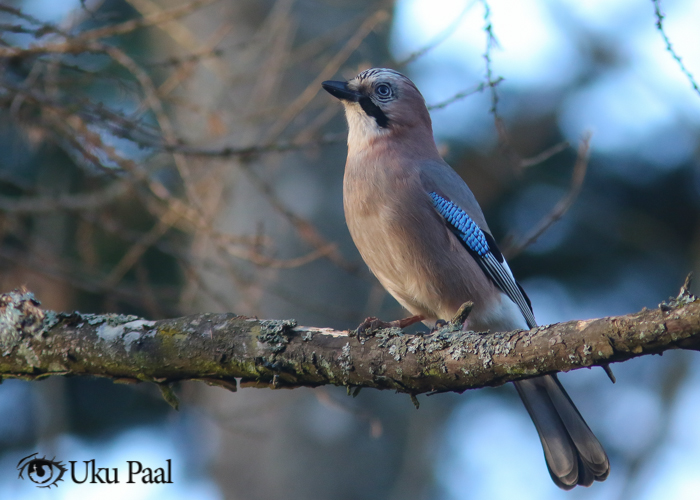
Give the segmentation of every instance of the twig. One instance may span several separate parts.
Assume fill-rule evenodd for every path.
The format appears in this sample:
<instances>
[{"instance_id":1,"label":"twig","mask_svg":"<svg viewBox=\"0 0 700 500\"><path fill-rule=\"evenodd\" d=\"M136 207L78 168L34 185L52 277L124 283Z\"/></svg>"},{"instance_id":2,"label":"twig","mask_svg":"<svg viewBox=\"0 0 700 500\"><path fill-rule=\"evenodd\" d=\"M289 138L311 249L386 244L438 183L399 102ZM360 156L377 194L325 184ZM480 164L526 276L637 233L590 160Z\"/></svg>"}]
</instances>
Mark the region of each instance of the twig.
<instances>
[{"instance_id":1,"label":"twig","mask_svg":"<svg viewBox=\"0 0 700 500\"><path fill-rule=\"evenodd\" d=\"M496 81L493 77L491 54L493 47L498 45L498 43L493 32L493 26L491 20L491 11L487 0L481 0L484 7L484 14L483 18L485 24L483 29L486 35L486 47L483 56L485 63L487 84L490 88L491 96L491 107L490 112L493 114L496 121L500 121L497 110L498 102L499 99L496 90Z\"/></svg>"},{"instance_id":2,"label":"twig","mask_svg":"<svg viewBox=\"0 0 700 500\"><path fill-rule=\"evenodd\" d=\"M158 60L143 64L143 66L156 68L157 67L177 67L183 64L200 61L200 60L208 58L217 58L222 56L225 51L221 48L217 48L212 50L208 47L203 48L192 52L187 55L180 57L170 57L162 60Z\"/></svg>"},{"instance_id":3,"label":"twig","mask_svg":"<svg viewBox=\"0 0 700 500\"><path fill-rule=\"evenodd\" d=\"M268 201L275 210L287 219L290 224L294 227L301 239L312 245L315 249L332 262L349 273L353 274L357 273L358 266L346 260L339 251L336 246L326 240L318 231L313 224L294 213L279 200L271 186L259 176L244 162L239 162L239 165Z\"/></svg>"},{"instance_id":4,"label":"twig","mask_svg":"<svg viewBox=\"0 0 700 500\"><path fill-rule=\"evenodd\" d=\"M113 36L125 34L141 28L160 25L188 15L198 9L216 2L220 0L195 0L187 4L164 11L157 11L149 15L131 20L122 23L86 31L78 35L74 40L78 42L101 39Z\"/></svg>"},{"instance_id":5,"label":"twig","mask_svg":"<svg viewBox=\"0 0 700 500\"><path fill-rule=\"evenodd\" d=\"M445 100L435 104L428 106L428 110L435 110L442 109L456 102L474 94L482 92L487 87L493 88L504 80L502 77L498 77L497 79L489 83L483 82L472 89L460 92Z\"/></svg>"},{"instance_id":6,"label":"twig","mask_svg":"<svg viewBox=\"0 0 700 500\"><path fill-rule=\"evenodd\" d=\"M16 269L24 269L29 273L40 273L49 280L68 285L76 289L95 294L110 294L116 296L137 308L142 307L143 298L142 292L133 286L121 285L108 290L103 289L101 283L90 274L85 274L84 263L70 262L55 262L54 256L45 254L36 255L0 246L0 259L5 261ZM170 305L176 303L178 291L175 287L163 285L154 285L155 292L159 298L161 305L169 316L177 314L177 309ZM51 248L51 242L44 242L47 248Z\"/></svg>"},{"instance_id":7,"label":"twig","mask_svg":"<svg viewBox=\"0 0 700 500\"><path fill-rule=\"evenodd\" d=\"M158 199L167 203L167 211L162 211L145 199L146 205L159 220L168 219L167 227L184 219L195 228L203 231L211 237L213 242L228 254L237 258L248 261L260 266L280 269L297 267L322 257L327 257L347 270L354 270L356 267L346 262L339 253L335 245L324 240L310 223L296 216L280 203L273 194L268 198L274 201L273 206L286 216L299 231L303 238L311 242L315 250L301 257L286 260L270 258L253 251L236 246L245 240L213 230L210 224L202 215L180 200L171 196L162 184L154 180L144 172L133 162L120 158L113 152L103 146L103 151L123 169L135 175L136 180L144 182L149 186L152 194ZM88 133L78 122L69 119L66 123L73 123L76 132ZM89 134L90 141L101 143L101 139L95 134ZM130 257L129 261L133 265L134 259ZM82 151L85 156L90 154L86 151ZM259 186L264 186L265 182L261 181ZM108 284L114 284L114 280L110 280Z\"/></svg>"},{"instance_id":8,"label":"twig","mask_svg":"<svg viewBox=\"0 0 700 500\"><path fill-rule=\"evenodd\" d=\"M303 61L313 59L325 50L329 49L340 41L348 37L360 27L364 21L376 11L376 5L372 3L369 8L365 10L324 34L314 38L296 48L294 52L286 63L287 67L294 67Z\"/></svg>"},{"instance_id":9,"label":"twig","mask_svg":"<svg viewBox=\"0 0 700 500\"><path fill-rule=\"evenodd\" d=\"M400 67L408 65L412 63L437 47L449 38L456 30L460 25L468 12L477 2L479 0L472 0L471 2L467 3L465 7L449 26L442 31L435 39L423 47L412 53L402 60L397 62L396 65Z\"/></svg>"},{"instance_id":10,"label":"twig","mask_svg":"<svg viewBox=\"0 0 700 500\"><path fill-rule=\"evenodd\" d=\"M340 67L362 42L375 28L379 24L389 19L389 14L384 10L379 10L363 22L354 35L347 41L345 45L325 66L317 76L307 87L285 110L267 134L265 142L270 142L275 140L279 135L291 122L311 101L321 89L321 83L331 77L337 72Z\"/></svg>"},{"instance_id":11,"label":"twig","mask_svg":"<svg viewBox=\"0 0 700 500\"><path fill-rule=\"evenodd\" d=\"M505 124L498 112L499 95L495 86L504 78L500 77L495 81L493 76L492 59L491 55L493 48L498 46L498 42L494 35L490 7L487 0L481 0L484 7L484 26L483 30L486 35L486 46L483 56L485 63L485 67L487 83L490 89L491 99L491 105L490 112L493 116L494 124L498 137L498 142L501 149L513 164L517 168L520 163L520 157L511 146Z\"/></svg>"},{"instance_id":12,"label":"twig","mask_svg":"<svg viewBox=\"0 0 700 500\"><path fill-rule=\"evenodd\" d=\"M47 23L36 18L23 12L21 9L9 6L10 5L0 4L0 12L5 12L9 14L20 18L32 24L42 26L46 30L50 32L55 33L63 34L63 32L57 27L51 23Z\"/></svg>"},{"instance_id":13,"label":"twig","mask_svg":"<svg viewBox=\"0 0 700 500\"><path fill-rule=\"evenodd\" d=\"M167 22L161 22L154 25L163 31L180 46L190 51L200 49L199 39L188 27L172 18ZM125 0L144 17L166 15L166 12L156 3L151 0ZM203 63L205 67L214 73L221 76L223 72L218 60L214 59L205 59ZM215 2L218 0L203 0L209 3Z\"/></svg>"},{"instance_id":14,"label":"twig","mask_svg":"<svg viewBox=\"0 0 700 500\"><path fill-rule=\"evenodd\" d=\"M265 144L242 147L202 148L180 144L162 144L149 143L149 146L171 152L177 152L187 156L198 157L209 157L228 158L239 157L249 159L261 154L272 153L278 153L301 150L326 145L343 143L348 135L344 132L342 133L336 133L326 134L318 138L304 142L290 141L278 141Z\"/></svg>"},{"instance_id":15,"label":"twig","mask_svg":"<svg viewBox=\"0 0 700 500\"><path fill-rule=\"evenodd\" d=\"M591 133L587 133L582 138L579 147L576 160L573 171L570 187L567 193L547 215L540 221L530 233L523 237L521 241L512 245L505 249L503 253L508 259L513 258L534 242L548 229L566 213L572 205L581 191L587 170L590 148Z\"/></svg>"},{"instance_id":16,"label":"twig","mask_svg":"<svg viewBox=\"0 0 700 500\"><path fill-rule=\"evenodd\" d=\"M568 141L563 141L553 146L530 158L526 158L521 160L520 165L521 168L526 168L534 166L542 163L552 157L568 148L570 145Z\"/></svg>"},{"instance_id":17,"label":"twig","mask_svg":"<svg viewBox=\"0 0 700 500\"><path fill-rule=\"evenodd\" d=\"M656 26L662 37L666 45L666 49L677 62L682 72L688 79L692 87L699 96L700 94L700 88L698 84L695 80L691 72L687 69L680 56L676 52L671 43L669 38L666 33L663 26L663 20L665 16L661 11L660 0L652 0L656 18Z\"/></svg>"},{"instance_id":18,"label":"twig","mask_svg":"<svg viewBox=\"0 0 700 500\"><path fill-rule=\"evenodd\" d=\"M180 215L171 210L161 217L155 225L136 242L131 246L105 279L102 286L107 290L115 286L124 276L139 260L148 249L169 230L177 221Z\"/></svg>"},{"instance_id":19,"label":"twig","mask_svg":"<svg viewBox=\"0 0 700 500\"><path fill-rule=\"evenodd\" d=\"M83 194L64 194L54 197L43 196L39 197L26 197L12 198L4 196L0 197L0 212L16 214L38 214L59 211L78 211L95 210L111 203L128 193L128 184L124 182L113 182L104 189Z\"/></svg>"},{"instance_id":20,"label":"twig","mask_svg":"<svg viewBox=\"0 0 700 500\"><path fill-rule=\"evenodd\" d=\"M203 59L194 59L182 64L173 72L169 78L158 87L157 91L158 95L161 99L168 95L184 81L192 75L197 65ZM212 35L206 43L197 51L200 56L213 53L216 49L216 47L231 30L233 26L230 24L220 26Z\"/></svg>"}]
</instances>

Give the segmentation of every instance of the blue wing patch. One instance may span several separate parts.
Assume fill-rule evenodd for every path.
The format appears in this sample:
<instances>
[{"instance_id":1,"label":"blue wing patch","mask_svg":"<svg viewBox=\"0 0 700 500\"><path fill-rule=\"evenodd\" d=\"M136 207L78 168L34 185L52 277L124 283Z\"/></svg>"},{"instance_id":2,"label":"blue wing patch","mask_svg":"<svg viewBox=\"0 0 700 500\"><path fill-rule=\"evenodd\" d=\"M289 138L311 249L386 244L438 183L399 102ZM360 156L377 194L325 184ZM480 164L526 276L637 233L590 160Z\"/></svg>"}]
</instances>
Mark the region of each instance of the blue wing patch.
<instances>
[{"instance_id":1,"label":"blue wing patch","mask_svg":"<svg viewBox=\"0 0 700 500\"><path fill-rule=\"evenodd\" d=\"M489 253L490 249L483 231L479 227L463 210L452 202L432 191L430 194L435 207L445 220L458 231L458 235L470 249L481 257L485 257Z\"/></svg>"},{"instance_id":2,"label":"blue wing patch","mask_svg":"<svg viewBox=\"0 0 700 500\"><path fill-rule=\"evenodd\" d=\"M530 328L536 327L536 323L530 302L520 285L516 282L495 243L491 235L487 235L468 215L465 211L451 201L434 192L430 192L429 194L436 209L448 224L455 235L461 239L466 248L474 254L475 259L486 275L490 277L496 285L500 289L518 306Z\"/></svg>"}]
</instances>

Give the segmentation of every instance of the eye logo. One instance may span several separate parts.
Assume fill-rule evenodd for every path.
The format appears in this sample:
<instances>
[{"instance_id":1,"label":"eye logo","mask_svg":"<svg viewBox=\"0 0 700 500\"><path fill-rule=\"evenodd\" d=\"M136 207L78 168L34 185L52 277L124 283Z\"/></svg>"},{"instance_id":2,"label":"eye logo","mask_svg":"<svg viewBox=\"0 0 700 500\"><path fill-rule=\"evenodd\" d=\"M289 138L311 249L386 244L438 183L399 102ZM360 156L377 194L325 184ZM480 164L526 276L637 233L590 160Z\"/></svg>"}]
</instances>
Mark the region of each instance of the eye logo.
<instances>
[{"instance_id":1,"label":"eye logo","mask_svg":"<svg viewBox=\"0 0 700 500\"><path fill-rule=\"evenodd\" d=\"M27 469L27 475L32 482L36 483L38 488L49 488L61 480L67 469L60 461L55 461L55 457L51 461L45 458L32 458L39 453L35 453L22 459L18 463L17 468L19 471L19 478L24 479L23 474L24 470Z\"/></svg>"}]
</instances>

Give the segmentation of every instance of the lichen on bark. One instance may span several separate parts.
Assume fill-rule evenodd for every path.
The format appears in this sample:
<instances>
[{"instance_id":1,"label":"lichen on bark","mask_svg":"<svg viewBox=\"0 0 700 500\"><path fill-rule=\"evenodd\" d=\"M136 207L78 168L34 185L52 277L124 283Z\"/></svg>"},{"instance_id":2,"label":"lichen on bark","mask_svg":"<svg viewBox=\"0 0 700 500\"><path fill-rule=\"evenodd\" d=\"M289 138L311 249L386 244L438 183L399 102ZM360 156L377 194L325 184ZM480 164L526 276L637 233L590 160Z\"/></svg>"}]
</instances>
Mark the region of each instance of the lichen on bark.
<instances>
[{"instance_id":1,"label":"lichen on bark","mask_svg":"<svg viewBox=\"0 0 700 500\"><path fill-rule=\"evenodd\" d=\"M130 315L65 313L42 310L36 298L24 288L0 295L0 376L32 380L54 375L78 375L108 377L117 382L156 382L172 404L177 404L169 384L183 380L199 380L235 391L239 380L241 386L288 388L329 384L395 390L413 395L430 392L461 391L554 372L612 363L673 348L700 349L700 302L684 288L680 296L663 303L658 308L629 315L547 325L527 331L479 333L462 330L457 322L451 322L431 333L409 334L398 328L381 329L362 339L339 330L296 325L296 320L261 320L233 314L202 314L166 320L149 320Z\"/></svg>"}]
</instances>

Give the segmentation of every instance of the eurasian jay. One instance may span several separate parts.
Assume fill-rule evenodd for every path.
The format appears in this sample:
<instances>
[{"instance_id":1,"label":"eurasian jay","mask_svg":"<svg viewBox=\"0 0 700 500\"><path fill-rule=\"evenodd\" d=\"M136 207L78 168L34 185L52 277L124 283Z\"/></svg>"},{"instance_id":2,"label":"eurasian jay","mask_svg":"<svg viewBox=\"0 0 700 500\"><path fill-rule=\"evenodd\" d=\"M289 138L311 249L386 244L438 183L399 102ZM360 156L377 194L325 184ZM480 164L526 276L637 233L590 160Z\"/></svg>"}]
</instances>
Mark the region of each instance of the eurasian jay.
<instances>
[{"instance_id":1,"label":"eurasian jay","mask_svg":"<svg viewBox=\"0 0 700 500\"><path fill-rule=\"evenodd\" d=\"M376 68L364 71L348 82L325 81L322 87L343 103L349 127L348 150L343 189L345 217L350 233L363 259L387 291L414 316L401 324L420 321L431 327L438 321L452 318L463 303L470 301L475 304L464 325L465 329L476 331L507 331L537 327L529 299L516 280L497 246L478 203L466 183L440 156L433 137L432 122L423 97L412 81L400 73L389 69ZM537 429L551 477L558 487L569 490L578 484L589 486L596 480L603 481L609 474L609 462L605 451L585 422L554 374L513 382Z\"/></svg>"}]
</instances>

